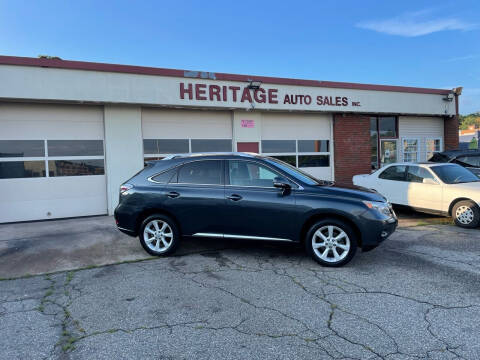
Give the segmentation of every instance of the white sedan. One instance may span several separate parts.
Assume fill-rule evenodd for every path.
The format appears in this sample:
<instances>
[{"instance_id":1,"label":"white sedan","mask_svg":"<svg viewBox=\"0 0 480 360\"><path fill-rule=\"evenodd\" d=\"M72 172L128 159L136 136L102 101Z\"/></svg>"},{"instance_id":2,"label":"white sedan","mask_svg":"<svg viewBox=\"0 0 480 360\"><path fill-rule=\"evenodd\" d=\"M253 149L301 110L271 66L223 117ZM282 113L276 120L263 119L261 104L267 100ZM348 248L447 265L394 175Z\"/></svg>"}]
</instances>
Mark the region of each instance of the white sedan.
<instances>
[{"instance_id":1,"label":"white sedan","mask_svg":"<svg viewBox=\"0 0 480 360\"><path fill-rule=\"evenodd\" d=\"M453 217L455 224L462 227L471 228L477 227L480 223L480 179L471 172L463 167L456 164L446 163L394 163L380 169L371 174L357 175L352 178L355 185L375 190L385 196L391 203L408 206L420 211L445 215Z\"/></svg>"}]
</instances>

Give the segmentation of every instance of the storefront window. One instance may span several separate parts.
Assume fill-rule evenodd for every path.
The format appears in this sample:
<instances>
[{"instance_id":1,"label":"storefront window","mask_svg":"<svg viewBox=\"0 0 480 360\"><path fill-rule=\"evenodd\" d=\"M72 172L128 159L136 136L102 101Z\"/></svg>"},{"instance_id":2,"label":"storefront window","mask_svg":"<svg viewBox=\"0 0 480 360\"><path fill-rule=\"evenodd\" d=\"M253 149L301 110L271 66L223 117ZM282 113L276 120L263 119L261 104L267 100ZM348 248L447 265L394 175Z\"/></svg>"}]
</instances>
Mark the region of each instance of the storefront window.
<instances>
[{"instance_id":1,"label":"storefront window","mask_svg":"<svg viewBox=\"0 0 480 360\"><path fill-rule=\"evenodd\" d=\"M285 156L271 156L279 160L287 163L291 165L296 167L296 156L294 155L289 155Z\"/></svg>"},{"instance_id":2,"label":"storefront window","mask_svg":"<svg viewBox=\"0 0 480 360\"><path fill-rule=\"evenodd\" d=\"M296 145L295 140L262 140L262 152L265 153L295 153L296 151Z\"/></svg>"},{"instance_id":3,"label":"storefront window","mask_svg":"<svg viewBox=\"0 0 480 360\"><path fill-rule=\"evenodd\" d=\"M104 145L103 140L47 140L0 140L0 179L23 178L67 176L100 175L104 175Z\"/></svg>"},{"instance_id":4,"label":"storefront window","mask_svg":"<svg viewBox=\"0 0 480 360\"><path fill-rule=\"evenodd\" d=\"M397 137L396 124L396 117L378 117L378 121L379 133L381 138L395 138Z\"/></svg>"},{"instance_id":5,"label":"storefront window","mask_svg":"<svg viewBox=\"0 0 480 360\"><path fill-rule=\"evenodd\" d=\"M261 142L262 146L262 154L268 156L278 159L298 168L305 168L330 167L330 153L329 140L305 140L264 140Z\"/></svg>"},{"instance_id":6,"label":"storefront window","mask_svg":"<svg viewBox=\"0 0 480 360\"><path fill-rule=\"evenodd\" d=\"M143 141L145 154L174 154L189 153L189 139L144 139Z\"/></svg>"},{"instance_id":7,"label":"storefront window","mask_svg":"<svg viewBox=\"0 0 480 360\"><path fill-rule=\"evenodd\" d=\"M403 161L406 162L417 162L418 160L418 139L403 139Z\"/></svg>"},{"instance_id":8,"label":"storefront window","mask_svg":"<svg viewBox=\"0 0 480 360\"><path fill-rule=\"evenodd\" d=\"M442 151L441 150L441 138L437 138L433 139L427 139L426 142L426 152L427 150L426 158L427 162L434 154L434 153Z\"/></svg>"},{"instance_id":9,"label":"storefront window","mask_svg":"<svg viewBox=\"0 0 480 360\"><path fill-rule=\"evenodd\" d=\"M46 173L45 168L45 161L10 161L8 162L0 162L0 179L26 178L39 177L45 177Z\"/></svg>"}]
</instances>

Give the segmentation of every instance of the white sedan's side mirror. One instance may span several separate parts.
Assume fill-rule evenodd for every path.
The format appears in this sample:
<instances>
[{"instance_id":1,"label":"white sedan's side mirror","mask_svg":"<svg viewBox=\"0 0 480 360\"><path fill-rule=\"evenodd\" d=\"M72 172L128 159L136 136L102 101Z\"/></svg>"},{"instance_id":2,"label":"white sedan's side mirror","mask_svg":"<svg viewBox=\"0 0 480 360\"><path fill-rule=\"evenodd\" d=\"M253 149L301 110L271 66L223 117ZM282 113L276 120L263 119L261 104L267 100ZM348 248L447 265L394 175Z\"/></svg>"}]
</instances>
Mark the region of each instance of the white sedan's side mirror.
<instances>
[{"instance_id":1,"label":"white sedan's side mirror","mask_svg":"<svg viewBox=\"0 0 480 360\"><path fill-rule=\"evenodd\" d=\"M435 179L429 178L423 178L423 184L436 185L438 184L437 181L433 180Z\"/></svg>"}]
</instances>

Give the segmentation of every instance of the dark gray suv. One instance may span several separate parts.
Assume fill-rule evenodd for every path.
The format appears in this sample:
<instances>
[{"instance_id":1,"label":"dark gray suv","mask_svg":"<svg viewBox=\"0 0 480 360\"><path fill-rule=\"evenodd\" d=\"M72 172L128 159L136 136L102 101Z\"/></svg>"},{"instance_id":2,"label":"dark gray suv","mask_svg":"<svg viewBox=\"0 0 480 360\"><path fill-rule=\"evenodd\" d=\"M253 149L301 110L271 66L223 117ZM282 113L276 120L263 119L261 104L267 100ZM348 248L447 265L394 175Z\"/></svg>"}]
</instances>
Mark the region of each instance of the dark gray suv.
<instances>
[{"instance_id":1,"label":"dark gray suv","mask_svg":"<svg viewBox=\"0 0 480 360\"><path fill-rule=\"evenodd\" d=\"M269 241L298 242L303 243L308 253L319 263L326 266L340 266L350 262L359 246L365 251L375 247L393 233L397 225L397 219L389 203L380 194L364 189L337 188L333 183L318 180L290 165L274 158L242 153L178 155L147 163L145 168L121 186L119 204L114 212L118 229L132 236L139 236L141 244L147 252L153 255L169 255L176 249L182 236Z\"/></svg>"}]
</instances>

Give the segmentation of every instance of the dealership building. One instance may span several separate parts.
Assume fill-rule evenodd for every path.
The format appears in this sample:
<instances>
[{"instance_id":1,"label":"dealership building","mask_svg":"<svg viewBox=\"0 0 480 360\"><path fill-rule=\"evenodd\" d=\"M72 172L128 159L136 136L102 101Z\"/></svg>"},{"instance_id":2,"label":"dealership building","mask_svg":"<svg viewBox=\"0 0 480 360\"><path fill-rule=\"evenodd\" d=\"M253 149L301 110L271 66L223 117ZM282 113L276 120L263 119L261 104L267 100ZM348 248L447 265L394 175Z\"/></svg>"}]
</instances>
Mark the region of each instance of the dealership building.
<instances>
[{"instance_id":1,"label":"dealership building","mask_svg":"<svg viewBox=\"0 0 480 360\"><path fill-rule=\"evenodd\" d=\"M159 159L174 153L247 151L277 157L319 178L347 185L355 174L368 173L384 164L396 161L425 161L435 152L458 147L458 90L434 89L254 76L72 61L57 59L0 56L0 184L3 192L0 201L0 223L103 214L112 214L118 200L118 190L121 183L143 168L145 159Z\"/></svg>"}]
</instances>

